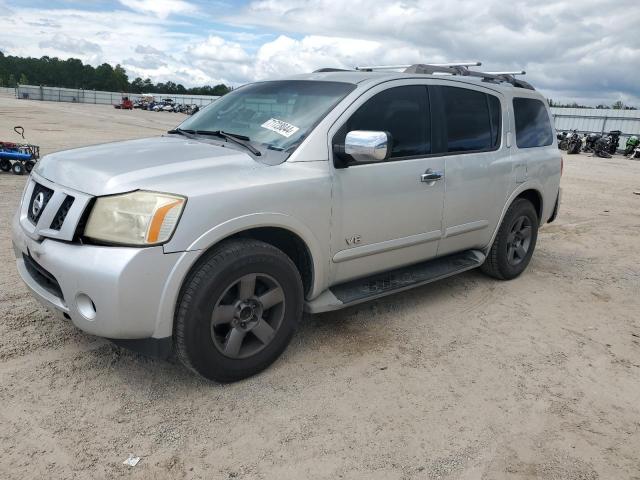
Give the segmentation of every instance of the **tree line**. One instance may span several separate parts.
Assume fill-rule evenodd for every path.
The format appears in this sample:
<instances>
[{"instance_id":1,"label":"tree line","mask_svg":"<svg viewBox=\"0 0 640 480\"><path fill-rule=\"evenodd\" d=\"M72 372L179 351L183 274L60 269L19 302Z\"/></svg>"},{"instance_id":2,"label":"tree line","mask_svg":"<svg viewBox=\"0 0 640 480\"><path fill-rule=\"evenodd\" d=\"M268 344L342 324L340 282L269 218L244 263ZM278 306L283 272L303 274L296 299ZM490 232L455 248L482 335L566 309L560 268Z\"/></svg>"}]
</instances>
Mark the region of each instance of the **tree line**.
<instances>
[{"instance_id":1,"label":"tree line","mask_svg":"<svg viewBox=\"0 0 640 480\"><path fill-rule=\"evenodd\" d=\"M138 93L185 94L202 95L223 95L231 89L223 84L212 86L208 85L188 88L170 81L166 82L153 83L149 78L145 79L138 77L130 82L124 68L119 64L114 67L107 63L94 67L74 58L64 60L54 57L44 56L40 58L24 57L5 55L0 50L0 87L14 87L20 84L25 84L68 88Z\"/></svg>"},{"instance_id":2,"label":"tree line","mask_svg":"<svg viewBox=\"0 0 640 480\"><path fill-rule=\"evenodd\" d=\"M576 102L564 104L553 100L554 99L547 99L550 107L559 107L578 108L582 108L586 109L588 108L605 109L628 110L637 110L637 108L633 106L626 105L621 101L616 101L610 106L602 104L599 104L594 107L594 106L581 105Z\"/></svg>"}]
</instances>

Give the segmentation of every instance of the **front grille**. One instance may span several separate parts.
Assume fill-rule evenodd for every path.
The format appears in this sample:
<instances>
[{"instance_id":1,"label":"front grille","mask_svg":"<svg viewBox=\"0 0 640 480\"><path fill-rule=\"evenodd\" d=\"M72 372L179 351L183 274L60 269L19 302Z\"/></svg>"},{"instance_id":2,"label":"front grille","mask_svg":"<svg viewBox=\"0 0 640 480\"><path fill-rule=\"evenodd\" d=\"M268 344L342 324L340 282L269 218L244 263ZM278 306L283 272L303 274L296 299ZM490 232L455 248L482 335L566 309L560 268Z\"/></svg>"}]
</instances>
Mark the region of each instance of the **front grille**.
<instances>
[{"instance_id":1,"label":"front grille","mask_svg":"<svg viewBox=\"0 0 640 480\"><path fill-rule=\"evenodd\" d=\"M29 203L28 212L28 217L31 222L35 225L38 221L47 204L51 198L54 192L50 189L38 183L35 183L31 198ZM40 194L42 194L41 201L38 208L36 208L34 214L34 202L38 199Z\"/></svg>"},{"instance_id":2,"label":"front grille","mask_svg":"<svg viewBox=\"0 0 640 480\"><path fill-rule=\"evenodd\" d=\"M60 286L54 276L42 267L29 255L23 254L23 258L27 271L31 276L39 285L57 298L64 299Z\"/></svg>"},{"instance_id":3,"label":"front grille","mask_svg":"<svg viewBox=\"0 0 640 480\"><path fill-rule=\"evenodd\" d=\"M69 211L75 199L73 196L67 196L59 208L51 224L50 228L54 230L60 230Z\"/></svg>"}]
</instances>

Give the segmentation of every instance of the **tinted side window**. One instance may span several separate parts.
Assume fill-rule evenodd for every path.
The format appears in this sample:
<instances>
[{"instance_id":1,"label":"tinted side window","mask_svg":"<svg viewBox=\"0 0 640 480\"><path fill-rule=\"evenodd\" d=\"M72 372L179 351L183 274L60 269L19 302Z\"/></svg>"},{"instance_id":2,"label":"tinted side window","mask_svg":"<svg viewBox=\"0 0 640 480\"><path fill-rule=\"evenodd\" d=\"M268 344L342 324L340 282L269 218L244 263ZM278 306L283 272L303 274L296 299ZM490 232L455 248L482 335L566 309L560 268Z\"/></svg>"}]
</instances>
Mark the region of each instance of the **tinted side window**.
<instances>
[{"instance_id":1,"label":"tinted side window","mask_svg":"<svg viewBox=\"0 0 640 480\"><path fill-rule=\"evenodd\" d=\"M359 130L386 131L390 133L393 139L391 158L405 157L430 153L431 149L431 139L427 88L423 86L405 86L391 88L375 95L359 108L350 118L340 132L341 141L344 141L344 136L350 131Z\"/></svg>"},{"instance_id":2,"label":"tinted side window","mask_svg":"<svg viewBox=\"0 0 640 480\"><path fill-rule=\"evenodd\" d=\"M519 148L527 148L545 146L551 145L553 141L553 135L548 113L542 101L536 99L524 98L514 98L513 101L516 130L516 143Z\"/></svg>"},{"instance_id":3,"label":"tinted side window","mask_svg":"<svg viewBox=\"0 0 640 480\"><path fill-rule=\"evenodd\" d=\"M492 149L496 144L495 140L499 127L493 132L489 110L489 102L485 93L458 87L442 87L447 135L447 152L459 152L485 150Z\"/></svg>"},{"instance_id":4,"label":"tinted side window","mask_svg":"<svg viewBox=\"0 0 640 480\"><path fill-rule=\"evenodd\" d=\"M492 95L487 95L487 97L489 104L490 117L491 121L492 141L492 147L497 147L500 143L501 125L502 113L501 109L500 100L496 97Z\"/></svg>"}]
</instances>

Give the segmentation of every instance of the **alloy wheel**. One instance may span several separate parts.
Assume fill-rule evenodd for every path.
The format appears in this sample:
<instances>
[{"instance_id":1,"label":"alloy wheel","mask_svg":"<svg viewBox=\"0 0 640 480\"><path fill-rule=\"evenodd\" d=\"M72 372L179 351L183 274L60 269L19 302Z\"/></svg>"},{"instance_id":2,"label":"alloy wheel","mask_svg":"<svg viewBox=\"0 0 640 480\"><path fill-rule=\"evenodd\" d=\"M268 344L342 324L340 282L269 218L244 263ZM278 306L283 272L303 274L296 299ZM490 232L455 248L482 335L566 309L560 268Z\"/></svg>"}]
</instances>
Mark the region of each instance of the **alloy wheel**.
<instances>
[{"instance_id":1,"label":"alloy wheel","mask_svg":"<svg viewBox=\"0 0 640 480\"><path fill-rule=\"evenodd\" d=\"M524 215L517 218L514 222L507 238L507 259L508 263L515 266L521 263L526 257L531 245L532 233L532 224L530 218Z\"/></svg>"},{"instance_id":2,"label":"alloy wheel","mask_svg":"<svg viewBox=\"0 0 640 480\"><path fill-rule=\"evenodd\" d=\"M251 273L243 276L231 283L217 301L213 309L210 327L212 340L216 348L227 357L235 359L247 358L258 353L271 343L282 323L285 311L284 290L278 281L269 275L258 273Z\"/></svg>"}]
</instances>

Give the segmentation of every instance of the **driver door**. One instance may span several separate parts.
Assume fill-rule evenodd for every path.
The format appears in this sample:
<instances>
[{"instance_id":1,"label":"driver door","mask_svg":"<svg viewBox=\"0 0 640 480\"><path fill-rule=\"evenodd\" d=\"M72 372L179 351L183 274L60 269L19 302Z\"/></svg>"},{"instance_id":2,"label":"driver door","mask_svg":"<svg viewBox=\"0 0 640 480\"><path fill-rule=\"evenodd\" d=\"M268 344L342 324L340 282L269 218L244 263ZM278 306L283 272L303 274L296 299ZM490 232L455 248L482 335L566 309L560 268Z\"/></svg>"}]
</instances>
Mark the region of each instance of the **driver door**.
<instances>
[{"instance_id":1,"label":"driver door","mask_svg":"<svg viewBox=\"0 0 640 480\"><path fill-rule=\"evenodd\" d=\"M443 157L431 156L431 125L428 88L426 84L416 84L406 80L375 87L346 111L331 137L334 144L342 142L350 130L388 131L392 138L391 154L388 160L375 163L357 163L334 156L333 198L331 251L334 283L340 282L435 257L442 234L442 222L445 166ZM428 172L435 173L440 178L425 182L422 176Z\"/></svg>"}]
</instances>

